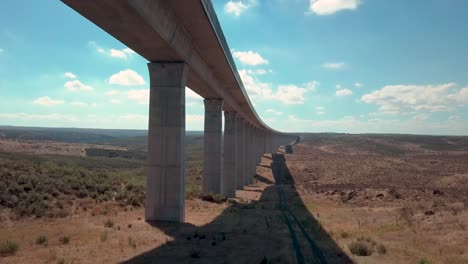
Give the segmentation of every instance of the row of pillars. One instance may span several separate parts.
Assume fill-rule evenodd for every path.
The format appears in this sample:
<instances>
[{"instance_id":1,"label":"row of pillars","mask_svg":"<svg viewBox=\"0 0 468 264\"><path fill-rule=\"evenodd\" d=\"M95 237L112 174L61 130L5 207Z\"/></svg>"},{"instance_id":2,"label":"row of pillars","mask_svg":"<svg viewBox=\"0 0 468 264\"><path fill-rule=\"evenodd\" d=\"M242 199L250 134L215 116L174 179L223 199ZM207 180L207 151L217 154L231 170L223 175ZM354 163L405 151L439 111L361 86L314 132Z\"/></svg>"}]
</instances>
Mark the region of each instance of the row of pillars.
<instances>
[{"instance_id":1,"label":"row of pillars","mask_svg":"<svg viewBox=\"0 0 468 264\"><path fill-rule=\"evenodd\" d=\"M184 222L185 166L185 88L188 66L182 62L148 63L150 79L150 91L148 145L148 159L145 219L149 221L159 220L166 221ZM282 144L286 144L292 141L291 137L272 133L254 126L235 112L224 112L224 138L222 130L223 99L205 99L204 148L204 154L202 188L203 192L221 193L229 197L235 197L236 191L242 189L251 182L256 173L256 167L264 153L272 153Z\"/></svg>"}]
</instances>

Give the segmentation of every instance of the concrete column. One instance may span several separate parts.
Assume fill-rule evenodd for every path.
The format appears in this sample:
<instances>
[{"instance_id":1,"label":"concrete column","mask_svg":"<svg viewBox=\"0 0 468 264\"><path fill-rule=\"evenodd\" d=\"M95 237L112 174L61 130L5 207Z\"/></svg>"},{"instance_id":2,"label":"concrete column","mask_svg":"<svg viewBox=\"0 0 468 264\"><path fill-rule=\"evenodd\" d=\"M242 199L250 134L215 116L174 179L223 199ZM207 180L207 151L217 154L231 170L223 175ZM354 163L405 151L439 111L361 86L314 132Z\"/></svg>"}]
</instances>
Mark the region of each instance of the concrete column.
<instances>
[{"instance_id":1,"label":"concrete column","mask_svg":"<svg viewBox=\"0 0 468 264\"><path fill-rule=\"evenodd\" d=\"M243 140L244 127L245 123L242 118L238 115L237 114L236 121L236 136L237 140L236 143L237 147L236 168L236 189L241 190L242 190L244 186L244 182L243 178L244 174L244 158L245 146Z\"/></svg>"},{"instance_id":2,"label":"concrete column","mask_svg":"<svg viewBox=\"0 0 468 264\"><path fill-rule=\"evenodd\" d=\"M156 220L184 222L185 183L184 178L185 169L184 165L185 155L185 85L188 66L184 63L161 63L148 63L150 82L149 117L148 134L148 160L145 211L145 220L150 221Z\"/></svg>"},{"instance_id":3,"label":"concrete column","mask_svg":"<svg viewBox=\"0 0 468 264\"><path fill-rule=\"evenodd\" d=\"M243 186L248 185L248 182L249 170L251 162L249 158L250 157L251 149L249 137L250 133L250 124L246 121L245 120L244 127L243 139L244 151L244 157L243 172L244 170L243 177Z\"/></svg>"},{"instance_id":4,"label":"concrete column","mask_svg":"<svg viewBox=\"0 0 468 264\"><path fill-rule=\"evenodd\" d=\"M248 139L247 137L248 145L248 156L247 154L248 160L248 164L247 173L245 179L245 185L249 185L253 176L253 169L255 161L254 157L255 157L254 153L255 147L254 149L253 132L253 126L249 124L248 129Z\"/></svg>"},{"instance_id":5,"label":"concrete column","mask_svg":"<svg viewBox=\"0 0 468 264\"><path fill-rule=\"evenodd\" d=\"M222 136L222 113L223 101L220 99L205 99L204 102L205 108L204 131L204 154L203 169L202 190L206 193L210 192L221 193L222 158L221 146Z\"/></svg>"},{"instance_id":6,"label":"concrete column","mask_svg":"<svg viewBox=\"0 0 468 264\"><path fill-rule=\"evenodd\" d=\"M224 112L225 119L224 134L224 147L223 166L222 189L222 194L229 198L235 197L236 193L236 183L237 163L236 165L237 157L237 137L236 133L237 131L236 120L237 112Z\"/></svg>"}]
</instances>

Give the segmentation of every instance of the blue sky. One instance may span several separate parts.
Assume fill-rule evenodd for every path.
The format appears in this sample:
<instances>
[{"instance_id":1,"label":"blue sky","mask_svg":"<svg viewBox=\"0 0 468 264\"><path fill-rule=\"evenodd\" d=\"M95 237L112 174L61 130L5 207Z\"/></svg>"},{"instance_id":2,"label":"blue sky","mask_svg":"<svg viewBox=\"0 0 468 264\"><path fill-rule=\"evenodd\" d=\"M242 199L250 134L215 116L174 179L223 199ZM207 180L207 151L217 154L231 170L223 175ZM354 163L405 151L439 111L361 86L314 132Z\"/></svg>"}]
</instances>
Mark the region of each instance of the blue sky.
<instances>
[{"instance_id":1,"label":"blue sky","mask_svg":"<svg viewBox=\"0 0 468 264\"><path fill-rule=\"evenodd\" d=\"M392 0L246 0L238 1L212 0L247 91L260 117L272 128L284 131L333 132L365 133L468 134L468 15L468 0ZM4 0L0 6L0 125L145 129L147 125L148 76L147 61L59 1ZM203 104L201 98L187 90L187 130L203 130Z\"/></svg>"}]
</instances>

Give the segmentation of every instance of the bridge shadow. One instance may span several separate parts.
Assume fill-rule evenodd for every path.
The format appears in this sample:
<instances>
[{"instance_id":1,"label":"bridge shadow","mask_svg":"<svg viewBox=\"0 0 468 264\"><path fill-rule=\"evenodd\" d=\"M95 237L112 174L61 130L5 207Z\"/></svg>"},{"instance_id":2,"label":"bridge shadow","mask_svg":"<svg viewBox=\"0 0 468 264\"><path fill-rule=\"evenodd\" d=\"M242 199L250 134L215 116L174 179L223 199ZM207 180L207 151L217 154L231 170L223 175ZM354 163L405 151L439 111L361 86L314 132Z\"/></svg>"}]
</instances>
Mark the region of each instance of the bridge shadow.
<instances>
[{"instance_id":1,"label":"bridge shadow","mask_svg":"<svg viewBox=\"0 0 468 264\"><path fill-rule=\"evenodd\" d=\"M273 154L271 170L261 169L259 174L255 177L259 182L247 188L245 192L258 193L259 189L263 190L260 197L257 201L245 202L233 202L218 216L209 223L202 226L196 226L188 223L182 224L163 222L155 222L149 223L172 238L162 245L123 262L128 264L139 263L271 263L353 263L321 226L319 222L309 211L300 197L294 186L294 180L290 174L283 154ZM289 216L302 256L302 261L298 261L297 248L292 241L291 232L286 225L283 215L283 208L287 208ZM282 195L286 200L282 206L279 202ZM281 194L277 191L281 188Z\"/></svg>"}]
</instances>

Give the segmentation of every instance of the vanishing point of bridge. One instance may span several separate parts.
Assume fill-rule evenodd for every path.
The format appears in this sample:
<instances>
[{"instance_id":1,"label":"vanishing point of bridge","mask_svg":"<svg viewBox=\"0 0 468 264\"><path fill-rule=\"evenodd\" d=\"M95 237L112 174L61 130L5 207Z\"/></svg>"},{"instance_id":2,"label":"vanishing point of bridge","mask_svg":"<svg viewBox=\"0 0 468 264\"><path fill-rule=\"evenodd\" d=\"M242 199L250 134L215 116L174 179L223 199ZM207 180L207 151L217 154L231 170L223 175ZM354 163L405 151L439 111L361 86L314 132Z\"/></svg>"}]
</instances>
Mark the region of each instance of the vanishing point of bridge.
<instances>
[{"instance_id":1,"label":"vanishing point of bridge","mask_svg":"<svg viewBox=\"0 0 468 264\"><path fill-rule=\"evenodd\" d=\"M263 154L273 152L280 146L295 141L297 137L275 131L262 122L252 105L243 86L218 20L210 0L61 0L66 4L149 61L148 65L150 81L147 184L145 217L147 221L158 220L184 222L185 122L185 87L187 86L204 98L205 109L204 138L203 192L223 193L228 197L235 197L235 191L249 184L256 172L256 166ZM222 115L224 113L224 137L222 131Z\"/></svg>"}]
</instances>

